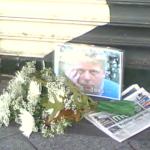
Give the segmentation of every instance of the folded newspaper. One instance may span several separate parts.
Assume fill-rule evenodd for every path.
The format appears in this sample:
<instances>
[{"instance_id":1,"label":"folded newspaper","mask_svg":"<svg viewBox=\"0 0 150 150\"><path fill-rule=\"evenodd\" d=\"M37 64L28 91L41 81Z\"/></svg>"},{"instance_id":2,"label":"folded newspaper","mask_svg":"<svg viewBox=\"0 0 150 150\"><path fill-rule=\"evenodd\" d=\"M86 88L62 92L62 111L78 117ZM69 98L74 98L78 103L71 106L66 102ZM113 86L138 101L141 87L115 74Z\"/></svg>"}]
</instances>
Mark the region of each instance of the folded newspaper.
<instances>
[{"instance_id":1,"label":"folded newspaper","mask_svg":"<svg viewBox=\"0 0 150 150\"><path fill-rule=\"evenodd\" d=\"M135 102L136 108L136 112L134 115L130 116L122 115L118 115L105 112L92 112L86 115L85 118L88 120L101 130L107 134L111 137L119 142L121 142L140 132L149 127L150 127L150 93L147 92L144 88L140 88L137 84L134 84L122 92L122 98L125 100L127 100Z\"/></svg>"}]
</instances>

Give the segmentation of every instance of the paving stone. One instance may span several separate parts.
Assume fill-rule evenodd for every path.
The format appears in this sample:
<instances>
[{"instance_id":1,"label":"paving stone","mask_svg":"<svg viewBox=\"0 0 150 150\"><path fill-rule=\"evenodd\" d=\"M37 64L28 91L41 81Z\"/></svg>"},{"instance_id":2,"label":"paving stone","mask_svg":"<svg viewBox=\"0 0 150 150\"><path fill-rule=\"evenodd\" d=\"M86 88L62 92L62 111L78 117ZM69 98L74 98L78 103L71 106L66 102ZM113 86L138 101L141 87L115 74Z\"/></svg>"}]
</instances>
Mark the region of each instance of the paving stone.
<instances>
[{"instance_id":1,"label":"paving stone","mask_svg":"<svg viewBox=\"0 0 150 150\"><path fill-rule=\"evenodd\" d=\"M43 138L40 133L32 134L32 135L30 139L29 139L34 146L35 144L38 148L38 150L42 150L44 146L44 149L47 150L57 150L62 149L62 145L63 147L63 149L68 150L85 150L83 149L90 150L115 150L146 150L150 149L150 145L148 140L145 140L145 138L144 137L140 137L140 139L135 136L132 138L121 143L118 142L114 140L104 133L102 132L94 126L92 124L92 126L85 121L81 121L80 123L72 125L74 126L68 129L65 134L66 135L60 135L56 136L53 138ZM147 130L144 134L143 132L144 136L148 131L149 134L149 130ZM150 139L149 138L150 136L147 135L147 139Z\"/></svg>"},{"instance_id":2,"label":"paving stone","mask_svg":"<svg viewBox=\"0 0 150 150\"><path fill-rule=\"evenodd\" d=\"M128 141L128 143L133 150L150 150L150 145L149 138L146 140L134 140Z\"/></svg>"},{"instance_id":3,"label":"paving stone","mask_svg":"<svg viewBox=\"0 0 150 150\"><path fill-rule=\"evenodd\" d=\"M0 140L0 150L37 150L23 135L19 134L17 135L11 136L4 138Z\"/></svg>"},{"instance_id":4,"label":"paving stone","mask_svg":"<svg viewBox=\"0 0 150 150\"><path fill-rule=\"evenodd\" d=\"M144 141L138 141L139 145L140 145L140 149L138 150L150 150L150 143L149 139L150 141L150 137L148 140Z\"/></svg>"},{"instance_id":5,"label":"paving stone","mask_svg":"<svg viewBox=\"0 0 150 150\"><path fill-rule=\"evenodd\" d=\"M16 124L10 124L9 127L4 127L0 128L0 140L3 138L11 136L11 135L20 134L20 132L17 127Z\"/></svg>"},{"instance_id":6,"label":"paving stone","mask_svg":"<svg viewBox=\"0 0 150 150\"><path fill-rule=\"evenodd\" d=\"M72 149L70 150L111 150L109 149L114 150L133 150L130 146L129 144L125 143L119 143L109 138L100 137L94 136L88 136L76 134L68 134L56 136L53 138L44 138L39 135L35 134L34 133L30 139L30 140L34 146L35 144L37 148L38 146L38 150L43 150L43 146L44 148L44 150L58 150L63 149L68 150Z\"/></svg>"},{"instance_id":7,"label":"paving stone","mask_svg":"<svg viewBox=\"0 0 150 150\"><path fill-rule=\"evenodd\" d=\"M66 131L64 135L58 135L53 138L43 138L41 134L37 133L32 134L32 135L29 140L31 141L31 143L37 147L38 147L38 150L43 150L43 146L44 148L44 150L61 150L59 149L72 150L111 150L118 150L122 149L123 150L133 150L131 146L126 142L120 143L114 140L91 124L85 121L81 121L80 123L74 125Z\"/></svg>"}]
</instances>

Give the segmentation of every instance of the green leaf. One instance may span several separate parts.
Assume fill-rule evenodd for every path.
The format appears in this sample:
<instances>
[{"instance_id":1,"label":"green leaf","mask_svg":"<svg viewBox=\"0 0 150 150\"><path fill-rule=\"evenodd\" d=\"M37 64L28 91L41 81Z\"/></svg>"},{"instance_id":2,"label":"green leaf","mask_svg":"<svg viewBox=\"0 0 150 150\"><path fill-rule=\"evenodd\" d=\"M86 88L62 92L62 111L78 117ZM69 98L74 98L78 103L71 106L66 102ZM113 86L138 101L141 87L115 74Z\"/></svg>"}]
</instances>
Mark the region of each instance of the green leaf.
<instances>
[{"instance_id":1,"label":"green leaf","mask_svg":"<svg viewBox=\"0 0 150 150\"><path fill-rule=\"evenodd\" d=\"M54 93L51 93L53 96L55 103L53 103L49 101L47 96L44 97L44 95L41 101L41 105L46 109L44 110L52 109L53 109L53 110L52 114L48 115L50 116L48 117L52 119L55 118L57 113L64 109L64 103L63 102L59 102L56 97Z\"/></svg>"},{"instance_id":2,"label":"green leaf","mask_svg":"<svg viewBox=\"0 0 150 150\"><path fill-rule=\"evenodd\" d=\"M77 87L71 80L66 77L66 84L69 88L73 97L75 105L77 106L78 110L82 110L85 111L85 112L90 110L90 106L89 101L90 98L86 95L82 94L79 88L77 88Z\"/></svg>"}]
</instances>

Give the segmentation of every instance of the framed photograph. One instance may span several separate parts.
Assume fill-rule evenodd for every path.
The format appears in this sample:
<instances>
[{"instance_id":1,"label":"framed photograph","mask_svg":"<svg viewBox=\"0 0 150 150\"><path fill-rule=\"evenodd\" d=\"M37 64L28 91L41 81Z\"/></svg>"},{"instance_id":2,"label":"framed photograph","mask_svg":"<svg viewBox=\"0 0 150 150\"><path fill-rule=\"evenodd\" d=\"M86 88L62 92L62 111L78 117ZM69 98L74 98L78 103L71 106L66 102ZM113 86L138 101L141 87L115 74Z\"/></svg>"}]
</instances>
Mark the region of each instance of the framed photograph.
<instances>
[{"instance_id":1,"label":"framed photograph","mask_svg":"<svg viewBox=\"0 0 150 150\"><path fill-rule=\"evenodd\" d=\"M56 75L61 75L65 74L76 86L80 88L81 91L85 94L92 96L107 98L107 99L120 100L121 96L122 83L123 61L123 52L120 50L115 48L105 47L90 45L74 43L66 43L61 45L60 45L55 49L54 64L54 68Z\"/></svg>"}]
</instances>

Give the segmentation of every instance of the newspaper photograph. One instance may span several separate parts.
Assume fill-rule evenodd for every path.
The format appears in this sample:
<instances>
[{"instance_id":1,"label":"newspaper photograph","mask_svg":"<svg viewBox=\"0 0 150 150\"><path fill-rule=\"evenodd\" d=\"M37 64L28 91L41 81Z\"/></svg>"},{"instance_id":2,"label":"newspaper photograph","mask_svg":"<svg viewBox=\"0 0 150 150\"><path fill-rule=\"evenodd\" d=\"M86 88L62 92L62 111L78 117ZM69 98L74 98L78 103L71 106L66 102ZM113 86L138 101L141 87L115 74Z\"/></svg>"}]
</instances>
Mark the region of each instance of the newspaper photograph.
<instances>
[{"instance_id":1,"label":"newspaper photograph","mask_svg":"<svg viewBox=\"0 0 150 150\"><path fill-rule=\"evenodd\" d=\"M125 98L125 99L130 101L134 101L136 106L136 111L134 115L129 117L130 116L123 115L119 115L107 113L105 112L91 113L84 117L88 120L101 130L107 134L111 137L119 142L121 142L127 139L144 130L149 127L150 127L150 103L150 93L149 93L143 88L136 88L139 86L135 85L133 85L127 89L127 90L123 92L126 93L133 93ZM135 89L138 89L133 91L135 92L132 92L134 88Z\"/></svg>"},{"instance_id":2,"label":"newspaper photograph","mask_svg":"<svg viewBox=\"0 0 150 150\"><path fill-rule=\"evenodd\" d=\"M134 84L132 85L124 91L122 93L122 99L127 99L125 98L129 96L140 89L140 87L136 84Z\"/></svg>"}]
</instances>

